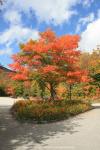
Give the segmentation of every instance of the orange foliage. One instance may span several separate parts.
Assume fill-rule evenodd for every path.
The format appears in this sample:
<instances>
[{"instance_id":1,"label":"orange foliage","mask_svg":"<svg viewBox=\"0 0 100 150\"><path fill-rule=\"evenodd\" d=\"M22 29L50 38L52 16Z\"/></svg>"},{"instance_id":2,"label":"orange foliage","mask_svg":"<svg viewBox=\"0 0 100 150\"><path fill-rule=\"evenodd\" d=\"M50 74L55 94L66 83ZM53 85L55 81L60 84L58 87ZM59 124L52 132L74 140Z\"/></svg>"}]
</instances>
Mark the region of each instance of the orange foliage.
<instances>
[{"instance_id":1,"label":"orange foliage","mask_svg":"<svg viewBox=\"0 0 100 150\"><path fill-rule=\"evenodd\" d=\"M80 37L77 35L66 35L58 37L55 34L52 30L49 29L44 32L40 33L40 37L37 41L31 40L29 41L25 44L23 44L22 49L23 55L20 55L20 53L17 54L12 57L14 61L14 63L10 65L11 68L16 71L12 78L16 80L25 80L29 79L31 73L35 71L34 70L40 73L42 74L40 75L45 75L45 80L46 80L50 79L51 81L51 76L50 74L50 78L48 73L51 73L55 76L52 76L53 77L52 80L57 81L57 84L63 80L71 84L75 83L76 82L86 82L88 81L87 72L83 71L78 67L76 65L79 60L80 53L78 49L77 51L78 45L78 41L79 43Z\"/></svg>"}]
</instances>

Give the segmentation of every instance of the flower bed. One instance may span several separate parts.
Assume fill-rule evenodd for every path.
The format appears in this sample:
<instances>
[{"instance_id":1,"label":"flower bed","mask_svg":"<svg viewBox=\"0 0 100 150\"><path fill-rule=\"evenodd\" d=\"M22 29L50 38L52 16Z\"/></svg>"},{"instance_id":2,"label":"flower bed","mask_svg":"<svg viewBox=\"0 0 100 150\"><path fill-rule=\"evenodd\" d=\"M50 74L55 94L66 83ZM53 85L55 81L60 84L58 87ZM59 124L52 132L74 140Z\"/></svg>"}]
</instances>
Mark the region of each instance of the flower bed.
<instances>
[{"instance_id":1,"label":"flower bed","mask_svg":"<svg viewBox=\"0 0 100 150\"><path fill-rule=\"evenodd\" d=\"M31 100L25 100L27 101L21 100L19 101L18 101L12 106L11 111L14 117L19 120L24 121L33 121L37 123L51 122L53 121L62 120L83 112L84 112L90 109L91 108L90 104L82 102L83 101L62 101L48 102L39 101L35 102Z\"/></svg>"}]
</instances>

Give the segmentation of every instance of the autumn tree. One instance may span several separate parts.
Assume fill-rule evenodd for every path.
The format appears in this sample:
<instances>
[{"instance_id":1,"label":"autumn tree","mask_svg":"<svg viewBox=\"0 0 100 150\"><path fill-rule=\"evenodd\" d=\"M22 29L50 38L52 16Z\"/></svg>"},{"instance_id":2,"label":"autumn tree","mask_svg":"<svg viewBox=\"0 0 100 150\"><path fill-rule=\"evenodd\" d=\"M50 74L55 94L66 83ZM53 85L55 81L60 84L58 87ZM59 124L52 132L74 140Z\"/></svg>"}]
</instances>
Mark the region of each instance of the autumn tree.
<instances>
[{"instance_id":1,"label":"autumn tree","mask_svg":"<svg viewBox=\"0 0 100 150\"><path fill-rule=\"evenodd\" d=\"M90 69L90 74L92 78L93 79L92 84L96 86L96 95L98 93L99 98L100 96L100 46L98 47L97 48L97 49L93 51L92 55L91 53L90 65L91 71Z\"/></svg>"},{"instance_id":2,"label":"autumn tree","mask_svg":"<svg viewBox=\"0 0 100 150\"><path fill-rule=\"evenodd\" d=\"M79 65L77 65L79 60L80 52L80 51L76 49L78 48L79 36L75 35L66 35L58 37L54 32L49 29L44 32L40 33L40 35L38 40L30 40L26 43L25 44L21 44L21 51L18 53L12 56L14 63L9 66L17 73L13 73L12 78L15 80L19 80L24 81L28 80L30 81L36 79L39 84L44 91L46 87L47 88L48 88L50 92L51 96L50 99L54 101L57 97L56 92L56 88L58 84L62 82L66 82L69 85L70 89L70 100L71 98L71 88L74 83L84 82L87 81L87 72L80 69Z\"/></svg>"},{"instance_id":3,"label":"autumn tree","mask_svg":"<svg viewBox=\"0 0 100 150\"><path fill-rule=\"evenodd\" d=\"M100 47L98 44L97 48L92 51L92 53L84 53L84 52L80 55L80 59L79 63L82 70L83 69L88 70L90 78L92 79L90 83L88 85L89 88L93 88L94 85L94 92L96 88L97 94L99 90L99 94L100 92ZM95 91L94 94L96 94Z\"/></svg>"}]
</instances>

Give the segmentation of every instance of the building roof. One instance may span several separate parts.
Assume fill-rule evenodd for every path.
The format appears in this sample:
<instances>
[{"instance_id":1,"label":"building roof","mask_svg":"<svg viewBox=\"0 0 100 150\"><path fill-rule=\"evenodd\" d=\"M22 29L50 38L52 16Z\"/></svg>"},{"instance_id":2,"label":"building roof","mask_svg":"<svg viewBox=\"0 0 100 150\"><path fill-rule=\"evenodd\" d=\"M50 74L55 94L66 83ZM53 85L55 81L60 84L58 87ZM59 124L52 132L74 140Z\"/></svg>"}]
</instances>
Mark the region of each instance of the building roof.
<instances>
[{"instance_id":1,"label":"building roof","mask_svg":"<svg viewBox=\"0 0 100 150\"><path fill-rule=\"evenodd\" d=\"M6 72L11 72L13 71L1 65L0 66L0 70L2 70Z\"/></svg>"}]
</instances>

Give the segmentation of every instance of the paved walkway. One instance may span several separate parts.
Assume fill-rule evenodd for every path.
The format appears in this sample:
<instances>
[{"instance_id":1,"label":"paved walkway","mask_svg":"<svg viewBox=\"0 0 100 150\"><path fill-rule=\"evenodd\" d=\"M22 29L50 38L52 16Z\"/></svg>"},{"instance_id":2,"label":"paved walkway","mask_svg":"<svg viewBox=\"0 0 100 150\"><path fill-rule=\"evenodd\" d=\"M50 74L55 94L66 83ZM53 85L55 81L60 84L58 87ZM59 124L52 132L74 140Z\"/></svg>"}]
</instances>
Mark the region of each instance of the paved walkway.
<instances>
[{"instance_id":1,"label":"paved walkway","mask_svg":"<svg viewBox=\"0 0 100 150\"><path fill-rule=\"evenodd\" d=\"M54 123L37 125L31 124L26 123L24 124L19 123L12 118L9 112L9 109L14 102L16 100L9 98L0 98L0 150L100 150L100 109L98 108L79 115L76 117L74 117L64 121Z\"/></svg>"}]
</instances>

